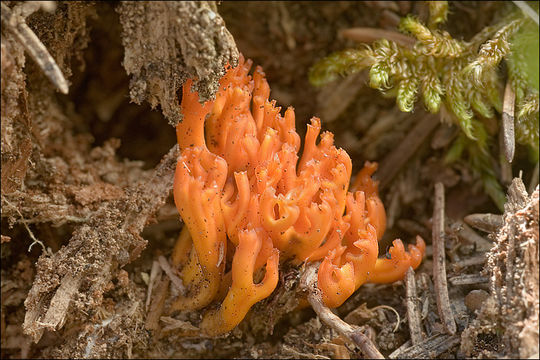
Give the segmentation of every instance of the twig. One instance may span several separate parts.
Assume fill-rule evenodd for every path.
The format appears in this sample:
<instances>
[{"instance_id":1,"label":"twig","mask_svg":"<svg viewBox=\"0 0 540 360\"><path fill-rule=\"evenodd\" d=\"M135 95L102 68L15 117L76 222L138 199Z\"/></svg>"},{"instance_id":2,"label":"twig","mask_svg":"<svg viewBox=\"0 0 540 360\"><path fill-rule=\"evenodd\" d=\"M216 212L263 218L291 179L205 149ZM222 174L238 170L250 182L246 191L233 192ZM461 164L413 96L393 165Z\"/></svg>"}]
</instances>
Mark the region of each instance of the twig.
<instances>
[{"instance_id":1,"label":"twig","mask_svg":"<svg viewBox=\"0 0 540 360\"><path fill-rule=\"evenodd\" d=\"M460 271L461 270L466 267L470 266L481 265L485 264L485 263L487 259L486 254L485 252L475 256L456 262L455 261L452 265L452 269L456 272Z\"/></svg>"},{"instance_id":2,"label":"twig","mask_svg":"<svg viewBox=\"0 0 540 360\"><path fill-rule=\"evenodd\" d=\"M471 214L464 217L464 220L467 224L485 232L490 233L496 232L500 228L501 228L503 224L503 220L502 215L498 215L489 213L478 213L476 214Z\"/></svg>"},{"instance_id":3,"label":"twig","mask_svg":"<svg viewBox=\"0 0 540 360\"><path fill-rule=\"evenodd\" d=\"M535 10L530 7L527 3L526 1L519 1L515 0L517 1L512 1L515 5L521 9L523 13L530 17L538 26L539 24L539 14L535 12Z\"/></svg>"},{"instance_id":4,"label":"twig","mask_svg":"<svg viewBox=\"0 0 540 360\"><path fill-rule=\"evenodd\" d=\"M394 42L402 46L412 49L416 42L415 38L390 30L385 30L377 28L363 27L354 28L344 29L339 31L339 35L352 40L359 42L366 43L370 43L379 39L383 38Z\"/></svg>"},{"instance_id":5,"label":"twig","mask_svg":"<svg viewBox=\"0 0 540 360\"><path fill-rule=\"evenodd\" d=\"M408 320L411 339L412 344L415 345L421 342L424 338L423 332L421 326L420 313L417 304L418 299L417 296L416 283L413 269L410 266L406 273L405 279L406 291L407 318Z\"/></svg>"},{"instance_id":6,"label":"twig","mask_svg":"<svg viewBox=\"0 0 540 360\"><path fill-rule=\"evenodd\" d=\"M28 26L25 22L24 18L13 13L11 9L3 3L1 5L1 15L2 23L10 30L36 63L41 68L44 73L55 86L59 90L64 94L68 94L68 84L54 59L49 53L43 44L35 34Z\"/></svg>"},{"instance_id":7,"label":"twig","mask_svg":"<svg viewBox=\"0 0 540 360\"><path fill-rule=\"evenodd\" d=\"M487 283L488 282L488 278L479 274L462 274L464 275L460 275L449 278L450 283L455 286L467 285L471 285Z\"/></svg>"},{"instance_id":8,"label":"twig","mask_svg":"<svg viewBox=\"0 0 540 360\"><path fill-rule=\"evenodd\" d=\"M375 173L375 177L380 180L380 189L385 188L398 173L416 151L428 137L431 133L439 124L438 116L431 114L426 114L422 118L393 151L382 160L379 170Z\"/></svg>"},{"instance_id":9,"label":"twig","mask_svg":"<svg viewBox=\"0 0 540 360\"><path fill-rule=\"evenodd\" d=\"M435 198L433 218L433 227L432 231L433 247L433 274L437 305L440 318L446 331L451 335L456 334L456 325L450 304L447 285L445 251L445 234L444 217L445 209L444 186L441 182L435 183Z\"/></svg>"},{"instance_id":10,"label":"twig","mask_svg":"<svg viewBox=\"0 0 540 360\"><path fill-rule=\"evenodd\" d=\"M504 153L507 161L511 163L513 159L515 150L514 116L515 94L512 88L511 82L507 81L504 93L503 107L502 122L503 140L504 148Z\"/></svg>"},{"instance_id":11,"label":"twig","mask_svg":"<svg viewBox=\"0 0 540 360\"><path fill-rule=\"evenodd\" d=\"M369 337L362 333L359 327L350 325L342 320L327 307L323 303L319 288L317 286L317 275L316 273L319 262L307 264L300 280L300 286L308 293L307 298L314 310L322 321L358 346L363 353L369 358L380 359L384 359L384 356L378 350Z\"/></svg>"},{"instance_id":12,"label":"twig","mask_svg":"<svg viewBox=\"0 0 540 360\"><path fill-rule=\"evenodd\" d=\"M416 345L414 345L398 353L395 352L391 354L391 358L407 358L411 359L418 358L428 358L433 359L460 343L460 336L454 335L437 334Z\"/></svg>"}]
</instances>

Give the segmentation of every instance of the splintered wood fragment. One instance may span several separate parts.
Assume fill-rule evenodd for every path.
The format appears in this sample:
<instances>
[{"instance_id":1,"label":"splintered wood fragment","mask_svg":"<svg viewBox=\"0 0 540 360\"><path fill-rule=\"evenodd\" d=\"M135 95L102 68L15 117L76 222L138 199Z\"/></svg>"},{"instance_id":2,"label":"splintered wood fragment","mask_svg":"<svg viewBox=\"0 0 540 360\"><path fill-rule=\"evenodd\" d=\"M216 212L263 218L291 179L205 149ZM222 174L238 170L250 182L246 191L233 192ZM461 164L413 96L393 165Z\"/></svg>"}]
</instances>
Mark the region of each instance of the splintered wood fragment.
<instances>
[{"instance_id":1,"label":"splintered wood fragment","mask_svg":"<svg viewBox=\"0 0 540 360\"><path fill-rule=\"evenodd\" d=\"M384 359L384 356L378 350L369 337L364 334L359 327L348 324L331 311L323 302L320 289L317 286L317 268L320 262L315 262L305 266L300 282L300 286L308 293L307 298L312 307L322 321L358 346L367 358L378 359Z\"/></svg>"},{"instance_id":2,"label":"splintered wood fragment","mask_svg":"<svg viewBox=\"0 0 540 360\"><path fill-rule=\"evenodd\" d=\"M433 245L433 275L436 299L439 315L442 321L444 329L451 335L456 334L456 325L450 303L448 292L446 272L445 245L445 209L445 204L444 185L440 182L435 183L435 197L433 219L432 237Z\"/></svg>"},{"instance_id":3,"label":"splintered wood fragment","mask_svg":"<svg viewBox=\"0 0 540 360\"><path fill-rule=\"evenodd\" d=\"M464 275L460 275L449 278L450 283L455 286L472 285L487 283L488 282L488 278L479 274L462 274Z\"/></svg>"},{"instance_id":4,"label":"splintered wood fragment","mask_svg":"<svg viewBox=\"0 0 540 360\"><path fill-rule=\"evenodd\" d=\"M53 58L49 53L43 44L35 34L28 26L22 16L17 16L13 14L11 9L3 3L1 5L1 17L3 25L7 27L14 35L32 58L38 65L53 84L64 94L68 94L68 84L61 71Z\"/></svg>"},{"instance_id":5,"label":"splintered wood fragment","mask_svg":"<svg viewBox=\"0 0 540 360\"><path fill-rule=\"evenodd\" d=\"M402 46L407 47L412 49L416 42L415 38L390 30L385 30L377 28L363 27L359 27L355 28L344 29L339 31L339 35L352 40L363 43L370 43L379 39L386 39L394 42Z\"/></svg>"},{"instance_id":6,"label":"splintered wood fragment","mask_svg":"<svg viewBox=\"0 0 540 360\"><path fill-rule=\"evenodd\" d=\"M158 259L161 268L167 275L170 279L174 286L179 290L182 295L185 295L186 291L182 281L174 272L165 257L161 255Z\"/></svg>"},{"instance_id":7,"label":"splintered wood fragment","mask_svg":"<svg viewBox=\"0 0 540 360\"><path fill-rule=\"evenodd\" d=\"M515 150L515 141L514 118L515 98L515 94L512 88L510 81L507 81L504 94L503 106L502 123L503 139L504 149L504 153L507 161L511 163L513 159Z\"/></svg>"},{"instance_id":8,"label":"splintered wood fragment","mask_svg":"<svg viewBox=\"0 0 540 360\"><path fill-rule=\"evenodd\" d=\"M158 281L150 307L146 317L145 328L148 330L159 330L159 320L163 311L165 303L167 296L170 279L167 277L162 276L162 278Z\"/></svg>"},{"instance_id":9,"label":"splintered wood fragment","mask_svg":"<svg viewBox=\"0 0 540 360\"><path fill-rule=\"evenodd\" d=\"M414 345L398 353L395 352L391 354L391 358L413 359L420 358L433 359L444 353L460 343L460 336L456 335L437 334L416 345Z\"/></svg>"},{"instance_id":10,"label":"splintered wood fragment","mask_svg":"<svg viewBox=\"0 0 540 360\"><path fill-rule=\"evenodd\" d=\"M498 229L502 227L503 223L503 219L502 215L493 214L489 213L474 213L476 214L471 214L464 217L464 221L469 225L478 229L485 232L490 233L496 232Z\"/></svg>"},{"instance_id":11,"label":"splintered wood fragment","mask_svg":"<svg viewBox=\"0 0 540 360\"><path fill-rule=\"evenodd\" d=\"M152 264L151 272L150 274L150 278L148 284L147 296L145 304L145 310L148 311L148 308L150 304L153 288L157 277L161 274L161 268L158 262L154 260Z\"/></svg>"},{"instance_id":12,"label":"splintered wood fragment","mask_svg":"<svg viewBox=\"0 0 540 360\"><path fill-rule=\"evenodd\" d=\"M505 205L505 212L515 212L520 210L527 205L530 199L526 189L521 178L513 178L512 182L507 191L507 198L508 200Z\"/></svg>"},{"instance_id":13,"label":"splintered wood fragment","mask_svg":"<svg viewBox=\"0 0 540 360\"><path fill-rule=\"evenodd\" d=\"M374 177L380 180L379 188L381 189L385 188L398 173L416 151L429 136L434 129L439 125L438 115L426 113L422 118L393 151L382 160L379 168Z\"/></svg>"},{"instance_id":14,"label":"splintered wood fragment","mask_svg":"<svg viewBox=\"0 0 540 360\"><path fill-rule=\"evenodd\" d=\"M61 284L52 299L41 326L54 330L58 327L62 327L64 321L73 295L78 291L79 285L82 277L72 274L68 274L62 278Z\"/></svg>"},{"instance_id":15,"label":"splintered wood fragment","mask_svg":"<svg viewBox=\"0 0 540 360\"><path fill-rule=\"evenodd\" d=\"M193 336L200 337L200 329L194 326L189 322L176 319L166 316L161 316L160 320L166 325L163 327L162 332L163 333L174 331L180 336Z\"/></svg>"},{"instance_id":16,"label":"splintered wood fragment","mask_svg":"<svg viewBox=\"0 0 540 360\"><path fill-rule=\"evenodd\" d=\"M406 294L407 316L412 344L415 345L421 342L424 338L424 336L421 325L420 313L419 311L415 277L414 275L414 271L410 266L406 273L405 280L406 290Z\"/></svg>"}]
</instances>

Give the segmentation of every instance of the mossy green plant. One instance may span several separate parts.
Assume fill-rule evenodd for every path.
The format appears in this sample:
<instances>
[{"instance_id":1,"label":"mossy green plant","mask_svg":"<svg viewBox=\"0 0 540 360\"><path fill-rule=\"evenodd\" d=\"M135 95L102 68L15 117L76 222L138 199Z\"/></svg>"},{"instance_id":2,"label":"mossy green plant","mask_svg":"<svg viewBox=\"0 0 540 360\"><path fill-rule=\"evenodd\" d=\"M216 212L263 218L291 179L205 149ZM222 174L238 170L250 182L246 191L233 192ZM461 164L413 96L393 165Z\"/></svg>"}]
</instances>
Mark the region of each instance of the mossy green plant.
<instances>
[{"instance_id":1,"label":"mossy green plant","mask_svg":"<svg viewBox=\"0 0 540 360\"><path fill-rule=\"evenodd\" d=\"M447 19L448 5L447 1L429 1L429 24L424 24L416 17L409 15L401 19L399 30L414 37L416 41L413 46L402 44L386 39L379 39L370 46L363 44L358 49L349 49L334 53L316 63L309 71L309 80L315 86L323 85L345 75L369 69L369 85L387 95L395 95L398 108L404 112L411 112L420 95L428 112L438 113L443 105L465 136L459 136L449 152L459 153L460 157L446 156L449 162L465 157L482 180L486 191L501 210L505 201L504 194L496 176L488 146L495 143L486 130L485 121L494 117L500 117L505 79L499 65L504 58L508 64L508 76L516 94L516 138L518 142L529 146L533 153L538 153L538 25L516 8L495 25L487 27L468 41L455 39L446 31L439 28ZM532 42L536 47L536 57L522 54L528 53Z\"/></svg>"}]
</instances>

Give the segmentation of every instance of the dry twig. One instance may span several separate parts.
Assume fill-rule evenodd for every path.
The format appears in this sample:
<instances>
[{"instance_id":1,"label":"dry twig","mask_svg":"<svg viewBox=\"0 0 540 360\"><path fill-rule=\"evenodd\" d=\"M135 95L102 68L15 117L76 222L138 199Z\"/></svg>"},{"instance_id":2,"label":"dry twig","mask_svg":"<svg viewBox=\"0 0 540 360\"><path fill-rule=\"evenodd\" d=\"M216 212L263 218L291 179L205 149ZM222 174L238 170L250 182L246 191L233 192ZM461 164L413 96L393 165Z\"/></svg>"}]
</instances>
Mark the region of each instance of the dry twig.
<instances>
[{"instance_id":1,"label":"dry twig","mask_svg":"<svg viewBox=\"0 0 540 360\"><path fill-rule=\"evenodd\" d=\"M24 17L42 6L33 6L22 8L18 11L13 10L3 3L1 5L1 17L3 25L7 27L24 47L28 53L38 65L53 84L64 94L68 94L68 84L54 59L49 53L44 45L26 23Z\"/></svg>"},{"instance_id":2,"label":"dry twig","mask_svg":"<svg viewBox=\"0 0 540 360\"><path fill-rule=\"evenodd\" d=\"M455 286L466 285L473 285L487 283L489 279L485 276L478 274L463 274L461 275L460 275L449 278L450 283Z\"/></svg>"},{"instance_id":3,"label":"dry twig","mask_svg":"<svg viewBox=\"0 0 540 360\"><path fill-rule=\"evenodd\" d=\"M414 275L414 271L410 266L406 273L405 281L406 289L406 294L407 316L409 327L412 345L416 345L421 342L424 338L424 336L421 325L420 313L417 304L418 301L416 287L416 283Z\"/></svg>"},{"instance_id":4,"label":"dry twig","mask_svg":"<svg viewBox=\"0 0 540 360\"><path fill-rule=\"evenodd\" d=\"M395 352L390 355L390 358L409 358L407 359L422 358L433 359L446 351L459 344L461 338L457 335L453 335L437 334L416 345L410 347L398 353Z\"/></svg>"},{"instance_id":5,"label":"dry twig","mask_svg":"<svg viewBox=\"0 0 540 360\"><path fill-rule=\"evenodd\" d=\"M304 269L300 282L301 288L308 292L308 300L314 310L322 321L358 346L363 353L369 358L378 359L384 359L384 357L378 350L369 337L362 333L359 327L350 325L342 320L327 307L323 303L320 291L317 286L317 268L319 264L317 261L316 263L309 263Z\"/></svg>"},{"instance_id":6,"label":"dry twig","mask_svg":"<svg viewBox=\"0 0 540 360\"><path fill-rule=\"evenodd\" d=\"M432 231L433 247L433 275L438 311L444 327L447 332L451 335L456 334L456 325L449 300L446 273L445 245L444 206L445 208L444 185L439 182L435 184L435 198L433 218L433 227Z\"/></svg>"}]
</instances>

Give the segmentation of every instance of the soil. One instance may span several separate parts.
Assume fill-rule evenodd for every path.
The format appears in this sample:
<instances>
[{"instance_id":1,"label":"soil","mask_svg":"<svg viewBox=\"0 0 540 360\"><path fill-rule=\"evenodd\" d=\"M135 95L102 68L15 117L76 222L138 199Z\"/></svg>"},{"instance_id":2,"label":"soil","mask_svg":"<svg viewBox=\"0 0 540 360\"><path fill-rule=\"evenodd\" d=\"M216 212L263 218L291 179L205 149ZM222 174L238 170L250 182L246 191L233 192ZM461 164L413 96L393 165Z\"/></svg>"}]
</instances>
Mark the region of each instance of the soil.
<instances>
[{"instance_id":1,"label":"soil","mask_svg":"<svg viewBox=\"0 0 540 360\"><path fill-rule=\"evenodd\" d=\"M226 63L236 64L239 52L263 67L272 90L271 96L282 108L295 107L297 131L302 136L311 116L320 116L324 128L335 133L335 143L351 154L354 174L366 160L379 162L382 169L392 152L415 128L426 132L403 169L390 179L381 179L381 195L389 221L380 254L398 237L410 243L418 233L427 241L427 255L416 273L416 301L421 317L420 343L412 344L405 281L384 285L366 284L334 312L349 324L359 325L385 357L538 357L538 191L523 189L535 177L525 149L518 147L512 171L523 174L509 186L509 201L497 227L475 233L462 219L471 213L500 213L466 163L445 164L444 156L457 130L435 117L428 130L418 126L428 116L419 104L413 113L400 113L394 102L369 87L364 73L350 76L318 89L308 84L308 69L321 57L358 44L339 35L340 30L358 26L395 30L401 16L412 13L425 20L428 6L423 2L204 2L56 2L52 11L43 8L25 13L20 1L2 1L1 86L2 145L1 280L1 358L262 358L359 358L363 352L319 318L309 306L299 307L301 267L283 264L278 287L272 296L255 305L247 317L233 332L214 339L196 333L202 312L195 311L170 314L164 312L174 296L174 278L167 274L167 260L183 225L172 200L172 181L178 153L173 125L183 118L179 107L182 84L191 77L203 100L213 98ZM445 185L446 277L457 332L450 334L444 328L433 283L432 215L436 182ZM446 28L454 37L467 39L500 17L505 5L500 2L452 2ZM69 84L69 94L62 94L29 54L27 47L15 34L25 22L51 55ZM7 26L4 5L15 14Z\"/></svg>"}]
</instances>

